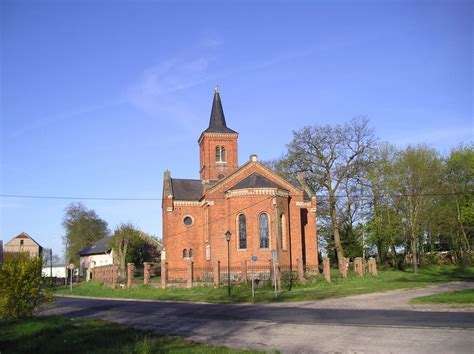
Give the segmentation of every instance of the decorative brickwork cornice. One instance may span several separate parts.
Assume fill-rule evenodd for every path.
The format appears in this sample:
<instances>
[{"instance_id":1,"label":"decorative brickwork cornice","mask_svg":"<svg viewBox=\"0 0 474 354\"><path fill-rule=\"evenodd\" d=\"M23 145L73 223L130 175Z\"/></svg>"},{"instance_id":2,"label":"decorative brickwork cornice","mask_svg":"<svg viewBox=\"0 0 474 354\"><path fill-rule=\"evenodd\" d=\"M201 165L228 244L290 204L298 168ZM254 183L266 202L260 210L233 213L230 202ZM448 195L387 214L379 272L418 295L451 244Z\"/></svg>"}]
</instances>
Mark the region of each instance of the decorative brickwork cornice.
<instances>
[{"instance_id":1,"label":"decorative brickwork cornice","mask_svg":"<svg viewBox=\"0 0 474 354\"><path fill-rule=\"evenodd\" d=\"M210 200L195 201L175 200L174 199L173 204L174 207L183 206L197 207L201 207L205 205L214 205L214 201Z\"/></svg>"},{"instance_id":2,"label":"decorative brickwork cornice","mask_svg":"<svg viewBox=\"0 0 474 354\"><path fill-rule=\"evenodd\" d=\"M289 193L286 191L278 189L272 188L250 188L246 189L243 189L227 191L226 193L226 197L228 198L244 196L267 195L275 196L288 197Z\"/></svg>"},{"instance_id":3,"label":"decorative brickwork cornice","mask_svg":"<svg viewBox=\"0 0 474 354\"><path fill-rule=\"evenodd\" d=\"M309 202L297 201L296 204L297 207L304 208L311 208L311 202Z\"/></svg>"},{"instance_id":4,"label":"decorative brickwork cornice","mask_svg":"<svg viewBox=\"0 0 474 354\"><path fill-rule=\"evenodd\" d=\"M229 139L238 138L239 133L219 133L203 132L198 140L199 145L200 144L204 137L216 138L225 139Z\"/></svg>"}]
</instances>

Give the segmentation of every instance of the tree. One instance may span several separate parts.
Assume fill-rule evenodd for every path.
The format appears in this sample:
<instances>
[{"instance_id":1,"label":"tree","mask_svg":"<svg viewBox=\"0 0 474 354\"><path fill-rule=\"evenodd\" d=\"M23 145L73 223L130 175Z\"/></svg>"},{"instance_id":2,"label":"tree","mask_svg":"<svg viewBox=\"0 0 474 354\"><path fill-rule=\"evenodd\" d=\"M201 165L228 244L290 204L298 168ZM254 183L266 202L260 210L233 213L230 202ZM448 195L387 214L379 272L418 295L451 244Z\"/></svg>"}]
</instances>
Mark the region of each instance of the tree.
<instances>
[{"instance_id":1,"label":"tree","mask_svg":"<svg viewBox=\"0 0 474 354\"><path fill-rule=\"evenodd\" d=\"M101 219L94 210L89 210L81 203L71 203L65 210L65 215L63 219L62 225L65 229L66 233L63 239L66 246L67 256L67 263L73 262L78 266L78 260L76 255L81 249L94 242L104 237L109 235L109 231L107 227L107 222Z\"/></svg>"},{"instance_id":2,"label":"tree","mask_svg":"<svg viewBox=\"0 0 474 354\"><path fill-rule=\"evenodd\" d=\"M125 223L116 228L113 235L112 242L112 246L114 253L114 261L119 267L119 277L124 278L126 274L126 263L127 255L129 252L129 248L131 244L135 244L140 238L141 231L133 225L129 223Z\"/></svg>"},{"instance_id":3,"label":"tree","mask_svg":"<svg viewBox=\"0 0 474 354\"><path fill-rule=\"evenodd\" d=\"M51 295L45 290L45 279L41 276L42 266L42 259L39 257L31 257L28 252L20 252L16 253L5 253L4 258L4 262L0 269L0 318L22 318L32 316L37 308L41 305L51 300Z\"/></svg>"},{"instance_id":4,"label":"tree","mask_svg":"<svg viewBox=\"0 0 474 354\"><path fill-rule=\"evenodd\" d=\"M394 170L392 176L396 194L396 207L399 212L402 219L402 226L406 234L406 241L411 247L413 271L417 273L418 265L418 249L419 241L422 240L427 229L427 221L429 217L430 210L433 206L433 196L440 192L441 170L441 162L436 151L423 145L415 147L409 147L399 153L399 155L394 165Z\"/></svg>"},{"instance_id":5,"label":"tree","mask_svg":"<svg viewBox=\"0 0 474 354\"><path fill-rule=\"evenodd\" d=\"M317 125L305 127L299 131L293 132L293 140L288 146L288 152L282 159L273 163L279 173L283 171L287 176L301 174L315 195L318 191L324 191L327 196L327 213L324 217L329 221L338 261L345 257L340 234L340 222L338 214L338 194L349 182L357 184L365 173L369 160L369 153L374 143L373 131L369 127L367 118L355 118L345 124L333 126L323 126Z\"/></svg>"}]
</instances>

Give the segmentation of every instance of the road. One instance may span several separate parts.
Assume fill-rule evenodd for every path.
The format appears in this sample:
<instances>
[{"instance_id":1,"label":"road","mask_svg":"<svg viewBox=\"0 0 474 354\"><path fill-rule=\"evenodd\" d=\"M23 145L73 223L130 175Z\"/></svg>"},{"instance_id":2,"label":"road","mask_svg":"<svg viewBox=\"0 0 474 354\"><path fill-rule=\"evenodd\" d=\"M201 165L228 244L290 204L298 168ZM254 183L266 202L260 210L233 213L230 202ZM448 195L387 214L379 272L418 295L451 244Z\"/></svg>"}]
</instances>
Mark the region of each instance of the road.
<instances>
[{"instance_id":1,"label":"road","mask_svg":"<svg viewBox=\"0 0 474 354\"><path fill-rule=\"evenodd\" d=\"M267 351L322 353L327 352L356 352L373 353L377 352L408 353L471 353L474 346L474 312L445 312L383 309L331 308L312 308L295 304L262 305L244 304L209 304L201 303L128 301L67 298L56 298L54 306L43 313L65 316L72 318L91 318L107 320L141 329L149 330L159 334L175 335L199 342L238 348L249 348Z\"/></svg>"}]
</instances>

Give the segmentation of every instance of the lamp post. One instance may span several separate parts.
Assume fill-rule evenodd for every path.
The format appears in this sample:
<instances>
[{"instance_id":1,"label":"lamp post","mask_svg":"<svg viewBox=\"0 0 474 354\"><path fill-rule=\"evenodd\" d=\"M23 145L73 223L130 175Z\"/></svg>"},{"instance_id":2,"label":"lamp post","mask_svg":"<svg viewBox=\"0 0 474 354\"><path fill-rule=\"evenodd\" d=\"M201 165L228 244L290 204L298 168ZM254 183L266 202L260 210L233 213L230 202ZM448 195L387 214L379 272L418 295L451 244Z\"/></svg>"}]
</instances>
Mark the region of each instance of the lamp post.
<instances>
[{"instance_id":1,"label":"lamp post","mask_svg":"<svg viewBox=\"0 0 474 354\"><path fill-rule=\"evenodd\" d=\"M231 294L231 290L230 273L230 243L231 235L232 235L230 231L227 231L225 234L226 242L227 240L228 256L228 273L227 271L228 279L228 295L230 298Z\"/></svg>"}]
</instances>

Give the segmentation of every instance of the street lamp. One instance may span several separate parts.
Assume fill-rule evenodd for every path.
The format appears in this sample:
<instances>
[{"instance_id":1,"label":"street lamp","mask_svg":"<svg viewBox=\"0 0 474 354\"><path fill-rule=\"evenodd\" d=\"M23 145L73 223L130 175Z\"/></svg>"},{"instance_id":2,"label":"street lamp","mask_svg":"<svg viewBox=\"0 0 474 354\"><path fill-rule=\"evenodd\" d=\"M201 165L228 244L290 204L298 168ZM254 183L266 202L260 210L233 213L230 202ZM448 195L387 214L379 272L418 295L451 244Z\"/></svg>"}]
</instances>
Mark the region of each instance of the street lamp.
<instances>
[{"instance_id":1,"label":"street lamp","mask_svg":"<svg viewBox=\"0 0 474 354\"><path fill-rule=\"evenodd\" d=\"M228 256L228 273L227 271L228 279L228 295L230 298L231 294L231 290L230 275L230 243L231 235L232 235L230 231L227 231L225 234L226 242L227 240Z\"/></svg>"}]
</instances>

